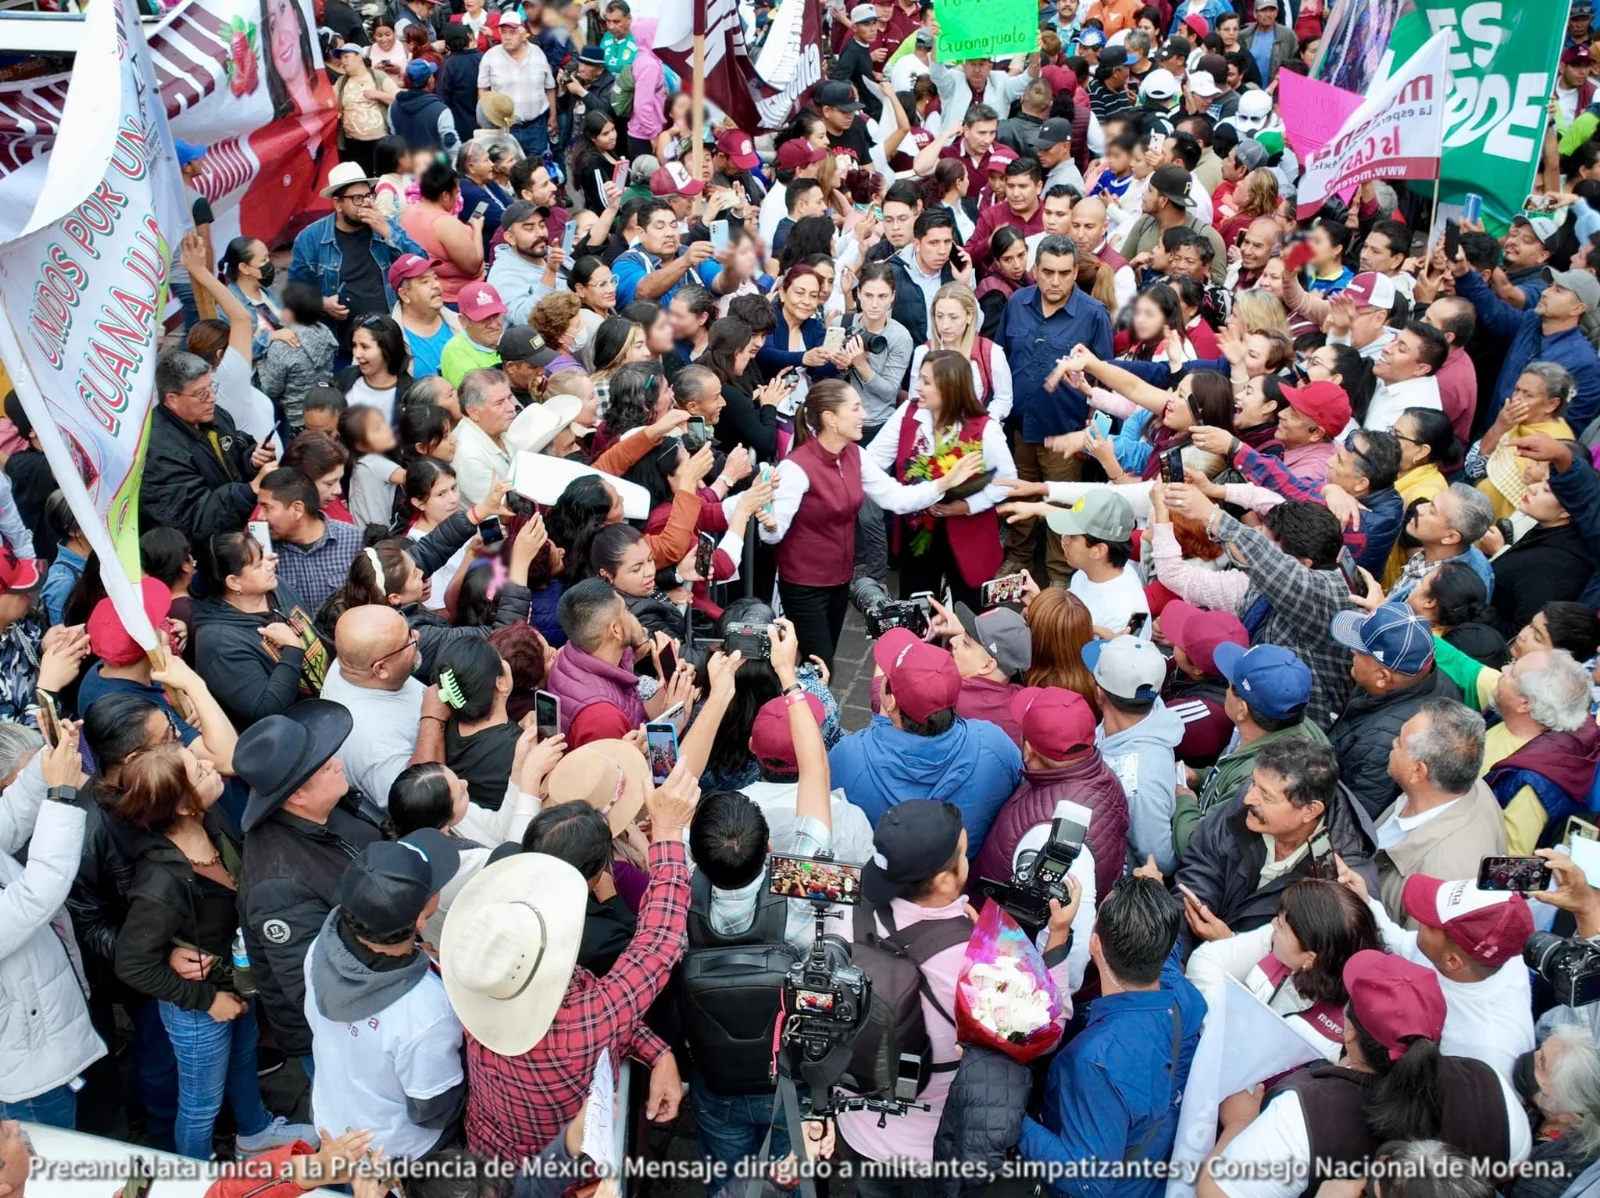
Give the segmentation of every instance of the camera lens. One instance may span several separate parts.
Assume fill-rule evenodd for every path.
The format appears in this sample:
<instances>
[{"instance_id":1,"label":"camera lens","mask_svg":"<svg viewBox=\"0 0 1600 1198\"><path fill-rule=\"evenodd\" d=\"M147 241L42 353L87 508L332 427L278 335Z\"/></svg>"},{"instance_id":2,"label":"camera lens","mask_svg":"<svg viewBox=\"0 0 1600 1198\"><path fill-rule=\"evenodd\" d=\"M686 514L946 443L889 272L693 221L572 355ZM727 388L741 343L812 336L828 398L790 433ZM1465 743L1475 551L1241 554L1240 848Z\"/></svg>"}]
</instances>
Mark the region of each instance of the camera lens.
<instances>
[{"instance_id":1,"label":"camera lens","mask_svg":"<svg viewBox=\"0 0 1600 1198\"><path fill-rule=\"evenodd\" d=\"M1547 977L1546 966L1567 942L1565 938L1550 932L1534 932L1525 943L1523 952L1524 960L1528 967Z\"/></svg>"}]
</instances>

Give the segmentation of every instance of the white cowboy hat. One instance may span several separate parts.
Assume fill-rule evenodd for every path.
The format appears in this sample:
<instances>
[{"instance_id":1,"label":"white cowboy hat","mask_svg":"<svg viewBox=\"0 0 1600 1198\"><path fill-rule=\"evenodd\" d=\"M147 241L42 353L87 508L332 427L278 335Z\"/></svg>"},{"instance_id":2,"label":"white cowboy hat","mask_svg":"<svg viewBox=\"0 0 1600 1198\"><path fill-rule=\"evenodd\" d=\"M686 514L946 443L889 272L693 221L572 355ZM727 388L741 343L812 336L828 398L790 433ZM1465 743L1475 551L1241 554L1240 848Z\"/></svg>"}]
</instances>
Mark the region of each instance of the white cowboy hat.
<instances>
[{"instance_id":1,"label":"white cowboy hat","mask_svg":"<svg viewBox=\"0 0 1600 1198\"><path fill-rule=\"evenodd\" d=\"M582 876L570 864L549 855L522 852L485 867L464 886L451 905L441 934L440 967L448 998L463 1027L483 1045L501 1056L519 1056L533 1049L547 1033L563 1001L575 967L585 921L587 889Z\"/></svg>"},{"instance_id":2,"label":"white cowboy hat","mask_svg":"<svg viewBox=\"0 0 1600 1198\"><path fill-rule=\"evenodd\" d=\"M377 181L367 176L359 164L352 162L344 162L336 165L329 171L328 184L320 193L323 198L333 198L344 189L357 183L366 183L374 187Z\"/></svg>"},{"instance_id":3,"label":"white cowboy hat","mask_svg":"<svg viewBox=\"0 0 1600 1198\"><path fill-rule=\"evenodd\" d=\"M542 452L565 426L570 425L581 412L584 401L573 395L555 395L540 403L531 404L518 415L504 435L504 441L513 450L534 453Z\"/></svg>"}]
</instances>

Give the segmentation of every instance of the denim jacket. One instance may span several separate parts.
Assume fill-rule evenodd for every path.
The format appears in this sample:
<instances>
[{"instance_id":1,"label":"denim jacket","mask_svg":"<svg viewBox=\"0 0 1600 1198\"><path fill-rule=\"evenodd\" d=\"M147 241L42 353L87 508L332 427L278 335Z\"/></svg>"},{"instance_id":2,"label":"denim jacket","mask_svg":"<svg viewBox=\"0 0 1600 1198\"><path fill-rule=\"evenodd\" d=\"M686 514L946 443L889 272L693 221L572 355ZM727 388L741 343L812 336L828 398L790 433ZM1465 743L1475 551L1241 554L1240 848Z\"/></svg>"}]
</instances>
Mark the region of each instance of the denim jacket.
<instances>
[{"instance_id":1,"label":"denim jacket","mask_svg":"<svg viewBox=\"0 0 1600 1198\"><path fill-rule=\"evenodd\" d=\"M295 237L289 274L290 280L307 282L317 286L324 297L338 295L343 256L335 233L335 217L331 214L306 227ZM397 220L389 220L389 238L381 239L375 233L371 242L373 255L383 276L387 299L391 307L396 301L396 295L388 283L389 269L395 259L406 252L428 258L427 253L409 238Z\"/></svg>"}]
</instances>

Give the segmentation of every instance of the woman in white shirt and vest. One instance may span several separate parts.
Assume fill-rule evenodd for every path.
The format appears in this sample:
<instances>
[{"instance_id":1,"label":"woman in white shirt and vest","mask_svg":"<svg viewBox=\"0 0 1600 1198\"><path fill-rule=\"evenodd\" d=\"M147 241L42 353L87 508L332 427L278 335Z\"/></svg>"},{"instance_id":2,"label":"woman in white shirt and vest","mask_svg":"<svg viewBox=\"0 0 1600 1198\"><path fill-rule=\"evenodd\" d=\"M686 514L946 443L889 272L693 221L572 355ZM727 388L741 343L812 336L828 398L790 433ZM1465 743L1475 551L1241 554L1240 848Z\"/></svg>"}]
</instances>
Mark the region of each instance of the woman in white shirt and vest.
<instances>
[{"instance_id":1,"label":"woman in white shirt and vest","mask_svg":"<svg viewBox=\"0 0 1600 1198\"><path fill-rule=\"evenodd\" d=\"M779 467L773 503L774 524L758 529L762 541L777 546L778 587L785 614L796 626L801 656L819 656L830 668L845 616L848 586L854 571L856 524L864 495L890 513L903 514L933 507L944 493L977 474L982 460L972 455L942 478L904 486L892 480L882 467L863 456L859 444L865 427L865 410L858 392L840 379L826 379L812 385L795 424L795 448Z\"/></svg>"}]
</instances>

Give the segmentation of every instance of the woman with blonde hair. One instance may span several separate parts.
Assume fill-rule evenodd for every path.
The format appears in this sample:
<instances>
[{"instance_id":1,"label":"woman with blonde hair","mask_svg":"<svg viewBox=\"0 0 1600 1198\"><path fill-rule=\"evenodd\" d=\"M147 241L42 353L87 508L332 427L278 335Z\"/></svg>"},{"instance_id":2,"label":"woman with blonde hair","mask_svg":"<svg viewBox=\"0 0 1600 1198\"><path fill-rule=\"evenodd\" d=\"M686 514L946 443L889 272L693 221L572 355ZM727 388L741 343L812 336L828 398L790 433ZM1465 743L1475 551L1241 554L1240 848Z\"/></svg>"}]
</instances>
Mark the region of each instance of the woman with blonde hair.
<instances>
[{"instance_id":1,"label":"woman with blonde hair","mask_svg":"<svg viewBox=\"0 0 1600 1198\"><path fill-rule=\"evenodd\" d=\"M928 341L914 351L910 369L909 400L916 400L922 363L932 351L953 350L970 361L974 392L978 401L993 419L1003 421L1009 415L1013 400L1013 380L1005 352L999 345L980 335L983 317L976 293L964 283L952 282L941 287L935 295L931 310Z\"/></svg>"},{"instance_id":2,"label":"woman with blonde hair","mask_svg":"<svg viewBox=\"0 0 1600 1198\"><path fill-rule=\"evenodd\" d=\"M1270 291L1258 288L1240 292L1235 295L1230 321L1241 336L1251 333L1278 332L1292 341L1293 335L1286 310L1281 300Z\"/></svg>"},{"instance_id":3,"label":"woman with blonde hair","mask_svg":"<svg viewBox=\"0 0 1600 1198\"><path fill-rule=\"evenodd\" d=\"M956 446L980 446L984 469L999 477L1009 477L1015 468L1002 422L986 413L973 388L973 371L965 356L953 349L936 349L926 354L918 368L914 392L867 447L866 456L905 485L918 481L918 464L947 455ZM903 598L921 591L941 592L946 584L953 599L981 610L980 585L998 573L1003 557L995 505L1006 497L1005 490L991 482L966 497L947 498L925 511L902 516L895 524L894 539L900 550L900 579Z\"/></svg>"},{"instance_id":4,"label":"woman with blonde hair","mask_svg":"<svg viewBox=\"0 0 1600 1198\"><path fill-rule=\"evenodd\" d=\"M649 355L643 325L622 317L609 317L598 329L587 348L592 362L592 382L608 384L615 371L629 362L649 360Z\"/></svg>"},{"instance_id":5,"label":"woman with blonde hair","mask_svg":"<svg viewBox=\"0 0 1600 1198\"><path fill-rule=\"evenodd\" d=\"M1093 636L1091 616L1085 604L1066 589L1051 587L1038 592L1024 605L1023 616L1030 631L1033 652L1032 661L1024 680L1027 687L1059 687L1080 694L1099 717L1096 683L1082 658L1082 649Z\"/></svg>"},{"instance_id":6,"label":"woman with blonde hair","mask_svg":"<svg viewBox=\"0 0 1600 1198\"><path fill-rule=\"evenodd\" d=\"M1236 185L1223 211L1232 208L1232 214L1221 221L1218 231L1226 245L1234 245L1241 234L1258 218L1275 216L1279 206L1280 195L1277 177L1270 169L1263 167L1252 171Z\"/></svg>"}]
</instances>

